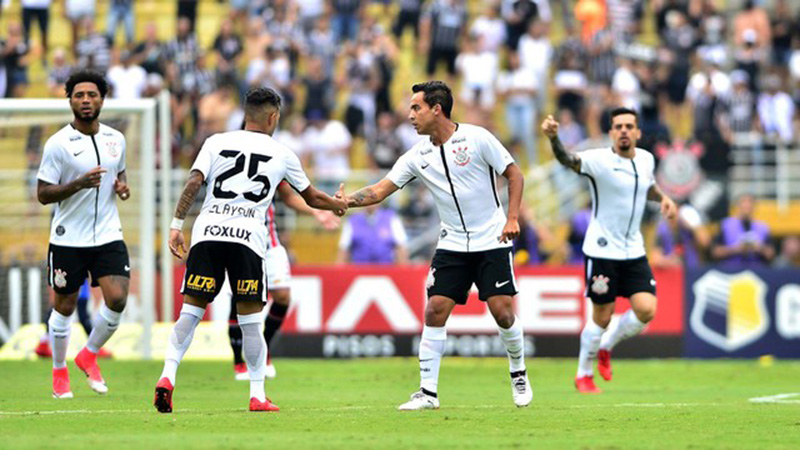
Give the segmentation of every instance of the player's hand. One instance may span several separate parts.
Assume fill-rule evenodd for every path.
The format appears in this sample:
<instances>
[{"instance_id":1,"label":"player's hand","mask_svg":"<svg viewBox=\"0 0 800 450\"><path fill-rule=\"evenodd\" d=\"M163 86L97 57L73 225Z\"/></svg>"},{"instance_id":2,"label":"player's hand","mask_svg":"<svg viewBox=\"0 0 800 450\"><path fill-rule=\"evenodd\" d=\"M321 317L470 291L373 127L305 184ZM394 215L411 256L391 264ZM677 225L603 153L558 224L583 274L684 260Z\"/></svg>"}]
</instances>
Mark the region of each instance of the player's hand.
<instances>
[{"instance_id":1,"label":"player's hand","mask_svg":"<svg viewBox=\"0 0 800 450\"><path fill-rule=\"evenodd\" d=\"M331 211L313 210L312 214L319 223L327 230L333 230L339 228L341 220L333 213Z\"/></svg>"},{"instance_id":2,"label":"player's hand","mask_svg":"<svg viewBox=\"0 0 800 450\"><path fill-rule=\"evenodd\" d=\"M121 200L125 201L130 198L130 190L126 182L116 179L114 183L114 190Z\"/></svg>"},{"instance_id":3,"label":"player's hand","mask_svg":"<svg viewBox=\"0 0 800 450\"><path fill-rule=\"evenodd\" d=\"M558 133L559 123L554 119L552 115L548 115L543 122L541 127L544 134L549 138L553 138L557 137Z\"/></svg>"},{"instance_id":4,"label":"player's hand","mask_svg":"<svg viewBox=\"0 0 800 450\"><path fill-rule=\"evenodd\" d=\"M502 234L498 237L498 241L501 243L511 242L518 237L520 233L520 229L519 224L517 220L508 220L504 226Z\"/></svg>"},{"instance_id":5,"label":"player's hand","mask_svg":"<svg viewBox=\"0 0 800 450\"><path fill-rule=\"evenodd\" d=\"M348 199L344 191L344 184L341 182L338 191L334 194L334 198L343 202L343 205L339 208L338 208L333 211L336 216L341 217L345 214L348 207Z\"/></svg>"},{"instance_id":6,"label":"player's hand","mask_svg":"<svg viewBox=\"0 0 800 450\"><path fill-rule=\"evenodd\" d=\"M664 218L670 219L674 218L677 213L678 209L674 201L669 198L664 196L661 201L661 213Z\"/></svg>"},{"instance_id":7,"label":"player's hand","mask_svg":"<svg viewBox=\"0 0 800 450\"><path fill-rule=\"evenodd\" d=\"M171 252L175 257L179 259L183 259L183 256L186 252L186 248L183 234L182 230L172 229L170 231L170 237L168 243L169 248Z\"/></svg>"},{"instance_id":8,"label":"player's hand","mask_svg":"<svg viewBox=\"0 0 800 450\"><path fill-rule=\"evenodd\" d=\"M78 184L81 189L91 188L95 188L100 186L102 179L102 175L107 172L107 169L97 166L86 173L78 179Z\"/></svg>"}]
</instances>

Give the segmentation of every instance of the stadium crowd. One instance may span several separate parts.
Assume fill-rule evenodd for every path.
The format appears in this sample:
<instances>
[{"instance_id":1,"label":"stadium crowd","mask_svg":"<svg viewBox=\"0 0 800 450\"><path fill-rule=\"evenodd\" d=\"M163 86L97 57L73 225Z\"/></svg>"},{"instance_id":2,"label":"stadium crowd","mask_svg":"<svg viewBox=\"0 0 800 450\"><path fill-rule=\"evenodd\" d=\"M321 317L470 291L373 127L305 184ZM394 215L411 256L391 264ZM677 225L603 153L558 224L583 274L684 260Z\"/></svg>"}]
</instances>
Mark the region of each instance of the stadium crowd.
<instances>
[{"instance_id":1,"label":"stadium crowd","mask_svg":"<svg viewBox=\"0 0 800 450\"><path fill-rule=\"evenodd\" d=\"M547 112L559 118L561 140L574 151L608 144L608 110L619 105L637 110L643 135L640 146L653 152L665 167L677 152L694 161L702 185L723 185L711 199L693 199L691 193L710 191L697 184L687 189L684 173L660 180L672 197L684 203L678 221L655 226L656 265L722 260L748 252L743 259L786 266L800 263L800 237L788 236L779 241L750 233L752 197L732 198L741 206L731 219L725 189L735 150L742 150L753 167L775 167L775 148L797 146L800 117L800 13L789 0L720 2L712 0L397 0L219 0L229 10L217 29L198 28L198 2L177 0L175 29L168 32L137 17L133 0L109 0L106 18L96 13L96 0L65 0L62 10L72 29L71 45L55 48L47 39L54 0L21 0L21 17L2 16L7 25L0 43L0 97L27 97L31 70L46 71L49 94L63 96L63 84L74 67L93 68L105 74L112 86L111 98L130 99L155 96L165 87L171 94L173 160L177 167L188 168L206 136L242 126L241 97L249 87L260 85L278 90L285 108L278 139L293 148L321 187L331 193L357 169L386 170L419 138L405 119L409 80L442 78L457 91L456 118L491 129L530 170L552 158L541 144L537 124ZM539 224L528 210L517 262L576 261L585 209L570 220L572 233L564 246L545 246L558 224ZM430 198L412 187L406 203L395 205L412 239L437 222ZM41 147L34 138L28 147ZM122 26L124 39L115 38ZM39 34L31 36L36 22Z\"/></svg>"}]
</instances>

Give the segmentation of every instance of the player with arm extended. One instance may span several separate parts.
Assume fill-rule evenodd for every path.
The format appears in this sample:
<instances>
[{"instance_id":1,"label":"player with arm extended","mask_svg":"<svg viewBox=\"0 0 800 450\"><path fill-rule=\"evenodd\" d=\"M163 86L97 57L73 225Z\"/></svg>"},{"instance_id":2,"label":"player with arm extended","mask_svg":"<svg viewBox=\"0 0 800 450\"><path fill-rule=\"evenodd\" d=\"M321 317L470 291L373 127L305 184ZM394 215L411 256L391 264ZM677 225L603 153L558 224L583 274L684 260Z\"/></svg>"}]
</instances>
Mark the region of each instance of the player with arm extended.
<instances>
[{"instance_id":1,"label":"player with arm extended","mask_svg":"<svg viewBox=\"0 0 800 450\"><path fill-rule=\"evenodd\" d=\"M96 316L85 347L78 353L74 363L86 374L90 388L101 395L109 391L96 362L98 351L116 331L127 300L130 274L129 257L124 241L115 196L126 201L130 195L125 169L126 141L122 133L98 121L109 85L100 73L82 70L72 74L66 82L66 92L74 117L73 121L50 137L45 145L38 175L37 197L41 204L56 204L52 221L48 257L48 281L55 293L54 307L48 321L53 361L53 398L72 398L66 356L71 330L71 316L75 309L79 292L87 277L91 274L92 285L101 287L104 299Z\"/></svg>"},{"instance_id":2,"label":"player with arm extended","mask_svg":"<svg viewBox=\"0 0 800 450\"><path fill-rule=\"evenodd\" d=\"M267 247L265 255L265 265L267 273L267 283L269 295L272 299L264 324L263 334L269 350L272 340L279 330L287 314L291 301L290 283L291 279L290 261L286 249L279 240L275 222L274 205L270 205L267 214L266 224L268 231ZM282 201L290 208L299 213L311 215L324 227L329 230L339 228L340 218L329 211L320 210L309 207L301 197L284 181L280 183L277 190ZM232 304L229 320L229 336L234 358L235 379L244 381L249 379L246 365L242 356L242 332L236 320L236 310ZM269 379L276 378L276 370L271 359L271 352L268 352L265 376ZM232 293L228 284L224 284L221 291L216 300L227 301L232 300Z\"/></svg>"},{"instance_id":3,"label":"player with arm extended","mask_svg":"<svg viewBox=\"0 0 800 450\"><path fill-rule=\"evenodd\" d=\"M427 280L427 302L425 312L425 322L419 349L421 385L408 402L400 405L399 410L438 409L439 403L437 387L440 364L446 345L446 322L456 304L465 305L473 282L477 285L480 300L486 302L499 328L499 335L507 350L509 360L513 400L517 406L527 406L533 398L525 367L523 329L513 310L513 298L518 293L512 263L512 242L519 234L518 220L524 180L522 173L510 154L490 132L479 126L455 123L450 118L453 102L452 91L440 80L413 85L408 118L419 134L431 137L421 141L400 157L388 175L379 182L345 196L341 190L336 194L346 198L349 207L364 207L378 203L416 178L421 179L433 194L441 221L440 237ZM498 173L507 179L509 196L508 214L504 213L495 188L495 180Z\"/></svg>"},{"instance_id":4,"label":"player with arm extended","mask_svg":"<svg viewBox=\"0 0 800 450\"><path fill-rule=\"evenodd\" d=\"M611 128L609 132L614 147L587 150L578 154L568 152L558 137L558 123L550 115L542 122L542 130L549 139L555 156L560 163L588 179L592 200L592 216L583 244L585 259L586 295L592 300L592 319L587 322L581 334L578 370L575 380L576 387L580 393L600 393L593 380L592 360L597 356L599 373L608 382L612 377L610 359L612 347L622 340L637 335L654 318L656 309L656 283L646 256L643 238L640 229L646 201L660 201L662 215L670 219L677 211L676 205L656 184L654 175L655 161L652 154L635 146L641 135L636 111L625 108L617 108L611 112ZM617 295L630 299L631 307L619 320L614 328L608 329Z\"/></svg>"},{"instance_id":5,"label":"player with arm extended","mask_svg":"<svg viewBox=\"0 0 800 450\"><path fill-rule=\"evenodd\" d=\"M267 245L266 213L279 183L285 179L311 207L345 212L346 202L331 197L311 186L296 154L270 137L279 123L281 101L277 93L270 88L251 88L245 96L245 130L215 134L206 139L193 165L176 209L169 238L169 247L174 256L182 258L186 250L182 229L183 221L204 182L208 185L205 200L193 227L191 245L187 258L186 271L182 289L184 304L168 340L164 368L155 389L154 406L162 413L173 412L172 396L178 365L191 343L194 331L210 302L216 297L227 274L233 295L243 336L243 350L250 380L250 411L277 411L278 407L266 398L264 388L267 348L260 328L263 305L264 258Z\"/></svg>"}]
</instances>

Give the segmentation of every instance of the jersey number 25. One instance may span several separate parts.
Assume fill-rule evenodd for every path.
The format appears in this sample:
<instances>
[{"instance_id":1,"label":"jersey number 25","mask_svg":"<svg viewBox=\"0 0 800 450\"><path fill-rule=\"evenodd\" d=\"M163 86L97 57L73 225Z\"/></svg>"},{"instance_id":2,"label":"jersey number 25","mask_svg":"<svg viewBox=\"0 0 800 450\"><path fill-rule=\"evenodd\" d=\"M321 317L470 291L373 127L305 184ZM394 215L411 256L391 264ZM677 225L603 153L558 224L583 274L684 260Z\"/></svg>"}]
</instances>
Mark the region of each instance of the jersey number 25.
<instances>
[{"instance_id":1,"label":"jersey number 25","mask_svg":"<svg viewBox=\"0 0 800 450\"><path fill-rule=\"evenodd\" d=\"M231 168L220 174L215 181L213 190L213 194L216 198L225 199L232 199L241 194L244 198L253 202L258 202L267 197L271 187L271 183L266 175L258 175L259 164L268 162L273 157L260 154L251 154L250 159L249 166L246 162L246 155L237 150L223 150L219 155L226 158L236 158L234 167ZM226 180L244 171L245 165L248 165L248 177L251 181L262 184L264 187L254 192L249 192L239 193L223 189L223 185Z\"/></svg>"}]
</instances>

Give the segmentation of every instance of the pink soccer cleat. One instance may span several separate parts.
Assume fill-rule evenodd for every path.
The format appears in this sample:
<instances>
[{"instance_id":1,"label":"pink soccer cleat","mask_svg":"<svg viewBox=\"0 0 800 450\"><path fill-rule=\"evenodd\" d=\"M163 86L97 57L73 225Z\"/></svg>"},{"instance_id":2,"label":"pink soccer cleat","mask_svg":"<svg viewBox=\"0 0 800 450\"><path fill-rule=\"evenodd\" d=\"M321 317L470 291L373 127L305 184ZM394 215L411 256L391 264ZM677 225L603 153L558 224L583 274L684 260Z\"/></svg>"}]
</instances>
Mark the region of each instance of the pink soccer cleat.
<instances>
[{"instance_id":1,"label":"pink soccer cleat","mask_svg":"<svg viewBox=\"0 0 800 450\"><path fill-rule=\"evenodd\" d=\"M599 350L597 355L598 365L598 371L603 379L606 381L611 381L612 379L611 356L611 352L607 350L603 350Z\"/></svg>"},{"instance_id":2,"label":"pink soccer cleat","mask_svg":"<svg viewBox=\"0 0 800 450\"><path fill-rule=\"evenodd\" d=\"M575 377L575 386L580 394L599 394L603 391L596 387L592 376L585 376L583 377Z\"/></svg>"},{"instance_id":3,"label":"pink soccer cleat","mask_svg":"<svg viewBox=\"0 0 800 450\"><path fill-rule=\"evenodd\" d=\"M53 398L58 399L68 399L73 398L73 393L71 392L69 375L67 366L63 368L53 369L52 373L53 379Z\"/></svg>"},{"instance_id":4,"label":"pink soccer cleat","mask_svg":"<svg viewBox=\"0 0 800 450\"><path fill-rule=\"evenodd\" d=\"M250 400L249 410L255 412L260 412L265 411L269 412L272 411L276 412L279 411L279 407L271 402L272 401L268 398L263 403L254 397L253 396Z\"/></svg>"},{"instance_id":5,"label":"pink soccer cleat","mask_svg":"<svg viewBox=\"0 0 800 450\"><path fill-rule=\"evenodd\" d=\"M172 396L174 388L168 378L164 377L158 381L155 391L154 405L159 412L164 413L171 413L173 410Z\"/></svg>"},{"instance_id":6,"label":"pink soccer cleat","mask_svg":"<svg viewBox=\"0 0 800 450\"><path fill-rule=\"evenodd\" d=\"M90 352L85 346L75 358L75 364L86 374L88 383L91 389L100 394L106 394L108 390L107 386L101 374L99 366L97 364L97 354Z\"/></svg>"},{"instance_id":7,"label":"pink soccer cleat","mask_svg":"<svg viewBox=\"0 0 800 450\"><path fill-rule=\"evenodd\" d=\"M240 363L238 364L234 364L235 380L242 381L249 381L249 374L245 363Z\"/></svg>"},{"instance_id":8,"label":"pink soccer cleat","mask_svg":"<svg viewBox=\"0 0 800 450\"><path fill-rule=\"evenodd\" d=\"M34 352L37 355L42 358L52 358L52 350L48 341L44 340L39 342L39 344L35 347Z\"/></svg>"},{"instance_id":9,"label":"pink soccer cleat","mask_svg":"<svg viewBox=\"0 0 800 450\"><path fill-rule=\"evenodd\" d=\"M100 348L97 354L97 357L103 359L112 359L114 354L110 351L104 348Z\"/></svg>"}]
</instances>

